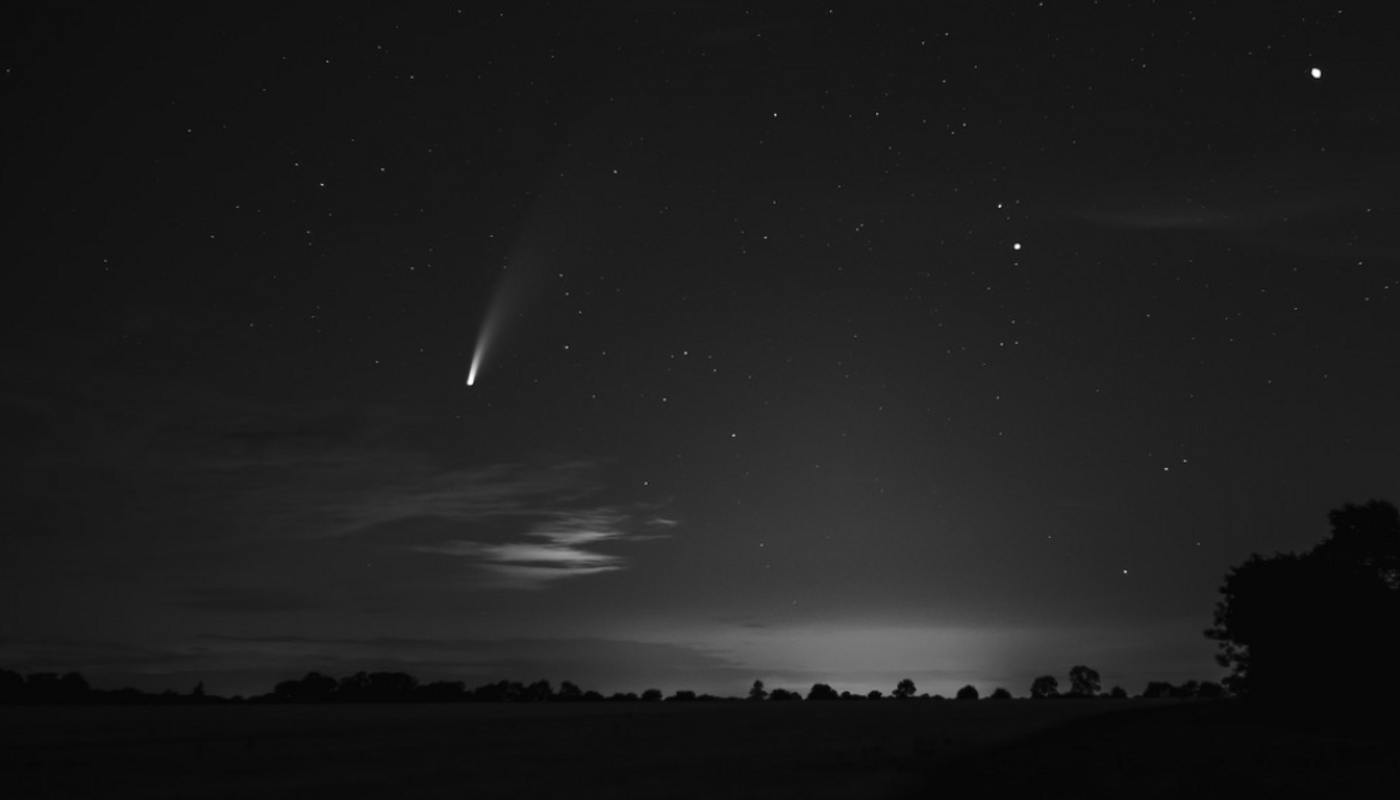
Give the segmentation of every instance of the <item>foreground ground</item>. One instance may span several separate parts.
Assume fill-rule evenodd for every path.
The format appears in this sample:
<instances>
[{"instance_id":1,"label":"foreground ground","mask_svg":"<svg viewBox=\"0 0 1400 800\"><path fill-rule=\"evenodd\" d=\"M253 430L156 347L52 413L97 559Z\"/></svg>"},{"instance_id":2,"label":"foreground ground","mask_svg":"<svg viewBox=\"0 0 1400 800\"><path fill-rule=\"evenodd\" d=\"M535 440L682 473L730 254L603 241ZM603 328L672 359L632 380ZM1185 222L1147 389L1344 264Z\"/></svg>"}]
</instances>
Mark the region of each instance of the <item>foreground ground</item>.
<instances>
[{"instance_id":1,"label":"foreground ground","mask_svg":"<svg viewBox=\"0 0 1400 800\"><path fill-rule=\"evenodd\" d=\"M683 798L687 797L768 798L1139 796L1211 795L1230 759L1245 755L1239 786L1338 786L1332 767L1338 764L1365 788L1400 786L1393 741L1351 737L1329 738L1239 719L1228 706L1145 701L770 703L181 707L14 707L0 709L0 796L11 798L372 798Z\"/></svg>"},{"instance_id":2,"label":"foreground ground","mask_svg":"<svg viewBox=\"0 0 1400 800\"><path fill-rule=\"evenodd\" d=\"M1394 714L1359 700L1325 710L1300 707L1251 708L1237 702L1191 702L1090 717L998 747L984 748L952 762L925 767L923 786L909 797L970 798L1231 798L1265 797L1400 798L1400 730Z\"/></svg>"}]
</instances>

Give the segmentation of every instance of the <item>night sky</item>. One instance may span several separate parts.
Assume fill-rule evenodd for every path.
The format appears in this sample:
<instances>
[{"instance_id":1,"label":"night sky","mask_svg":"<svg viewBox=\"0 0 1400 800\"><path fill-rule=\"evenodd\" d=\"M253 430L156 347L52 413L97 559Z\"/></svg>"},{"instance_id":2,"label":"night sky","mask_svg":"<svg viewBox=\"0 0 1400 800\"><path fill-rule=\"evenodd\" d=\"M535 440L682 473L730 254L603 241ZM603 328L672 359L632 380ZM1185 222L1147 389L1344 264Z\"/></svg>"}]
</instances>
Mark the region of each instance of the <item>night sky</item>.
<instances>
[{"instance_id":1,"label":"night sky","mask_svg":"<svg viewBox=\"0 0 1400 800\"><path fill-rule=\"evenodd\" d=\"M1307 548L1327 534L1326 512L1346 502L1400 498L1400 75L1383 3L741 3L627 2L413 4L413 8L57 6L4 11L0 388L0 667L83 672L95 685L255 694L307 671L406 670L425 680L567 680L608 693L657 687L742 695L749 684L889 691L901 677L946 695L966 683L1025 694L1032 677L1086 663L1135 694L1147 680L1219 679L1206 629L1225 571L1252 553Z\"/></svg>"}]
</instances>

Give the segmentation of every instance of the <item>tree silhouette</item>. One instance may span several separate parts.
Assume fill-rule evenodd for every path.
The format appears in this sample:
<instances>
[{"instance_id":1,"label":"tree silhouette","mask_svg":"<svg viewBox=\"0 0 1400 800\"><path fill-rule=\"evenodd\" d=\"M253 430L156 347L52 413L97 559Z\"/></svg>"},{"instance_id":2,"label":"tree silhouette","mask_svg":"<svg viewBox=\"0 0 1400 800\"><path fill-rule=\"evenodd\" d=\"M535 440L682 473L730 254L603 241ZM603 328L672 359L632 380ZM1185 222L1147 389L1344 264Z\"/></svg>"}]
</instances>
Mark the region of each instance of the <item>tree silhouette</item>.
<instances>
[{"instance_id":1,"label":"tree silhouette","mask_svg":"<svg viewBox=\"0 0 1400 800\"><path fill-rule=\"evenodd\" d=\"M518 701L524 695L525 687L521 683L507 680L503 680L496 683L483 686L473 691L472 699L481 702L511 702Z\"/></svg>"},{"instance_id":2,"label":"tree silhouette","mask_svg":"<svg viewBox=\"0 0 1400 800\"><path fill-rule=\"evenodd\" d=\"M1049 675L1046 675L1035 678L1030 688L1030 694L1033 699L1045 699L1054 698L1059 696L1058 681L1055 677Z\"/></svg>"},{"instance_id":3,"label":"tree silhouette","mask_svg":"<svg viewBox=\"0 0 1400 800\"><path fill-rule=\"evenodd\" d=\"M1194 698L1199 696L1200 684L1197 680L1189 680L1176 687L1171 696L1179 698Z\"/></svg>"},{"instance_id":4,"label":"tree silhouette","mask_svg":"<svg viewBox=\"0 0 1400 800\"><path fill-rule=\"evenodd\" d=\"M1109 691L1108 696L1113 699L1126 699L1128 695L1125 689L1120 686L1115 686Z\"/></svg>"},{"instance_id":5,"label":"tree silhouette","mask_svg":"<svg viewBox=\"0 0 1400 800\"><path fill-rule=\"evenodd\" d=\"M1219 643L1218 662L1232 671L1225 684L1233 693L1274 700L1298 696L1300 689L1324 676L1337 674L1339 660L1344 660L1347 682L1383 694L1386 701L1400 701L1400 689L1393 677L1400 672L1400 649L1394 646L1394 632L1400 629L1400 512L1390 503L1373 500L1362 506L1348 504L1329 513L1331 535L1305 554L1282 553L1266 558L1255 553L1227 573L1214 614L1214 626L1204 633Z\"/></svg>"},{"instance_id":6,"label":"tree silhouette","mask_svg":"<svg viewBox=\"0 0 1400 800\"><path fill-rule=\"evenodd\" d=\"M575 684L569 681L562 681L554 700L568 702L581 700L583 696L582 690Z\"/></svg>"},{"instance_id":7,"label":"tree silhouette","mask_svg":"<svg viewBox=\"0 0 1400 800\"><path fill-rule=\"evenodd\" d=\"M408 699L417 688L420 681L409 673L381 671L370 674L369 688L372 699L379 701L403 701Z\"/></svg>"},{"instance_id":8,"label":"tree silhouette","mask_svg":"<svg viewBox=\"0 0 1400 800\"><path fill-rule=\"evenodd\" d=\"M812 686L807 696L807 700L836 700L840 699L839 695L831 686L821 683L817 683Z\"/></svg>"},{"instance_id":9,"label":"tree silhouette","mask_svg":"<svg viewBox=\"0 0 1400 800\"><path fill-rule=\"evenodd\" d=\"M8 670L0 669L0 702L17 702L24 696L25 682L23 676L19 673Z\"/></svg>"},{"instance_id":10,"label":"tree silhouette","mask_svg":"<svg viewBox=\"0 0 1400 800\"><path fill-rule=\"evenodd\" d=\"M1070 694L1076 697L1092 697L1097 695L1101 686L1101 680L1098 672L1086 666L1078 665L1071 669L1069 673L1071 685Z\"/></svg>"},{"instance_id":11,"label":"tree silhouette","mask_svg":"<svg viewBox=\"0 0 1400 800\"><path fill-rule=\"evenodd\" d=\"M914 697L917 691L915 684L911 679L905 678L900 681L892 694L896 699L908 699Z\"/></svg>"},{"instance_id":12,"label":"tree silhouette","mask_svg":"<svg viewBox=\"0 0 1400 800\"><path fill-rule=\"evenodd\" d=\"M800 701L802 698L798 692L788 690L781 688L776 688L771 691L769 698L769 702L778 701Z\"/></svg>"},{"instance_id":13,"label":"tree silhouette","mask_svg":"<svg viewBox=\"0 0 1400 800\"><path fill-rule=\"evenodd\" d=\"M290 680L279 683L274 687L273 694L276 699L297 702L322 702L330 699L336 693L338 684L335 679L318 672L312 671L299 680Z\"/></svg>"},{"instance_id":14,"label":"tree silhouette","mask_svg":"<svg viewBox=\"0 0 1400 800\"><path fill-rule=\"evenodd\" d=\"M978 690L972 685L967 685L958 690L956 695L956 699L961 700L977 700L979 696Z\"/></svg>"},{"instance_id":15,"label":"tree silhouette","mask_svg":"<svg viewBox=\"0 0 1400 800\"><path fill-rule=\"evenodd\" d=\"M992 692L988 699L1003 700L1012 699L1012 695L1006 688L999 687Z\"/></svg>"},{"instance_id":16,"label":"tree silhouette","mask_svg":"<svg viewBox=\"0 0 1400 800\"><path fill-rule=\"evenodd\" d=\"M659 689L652 688L644 691L641 696L641 700L648 702L652 702L661 701L663 698L663 692Z\"/></svg>"},{"instance_id":17,"label":"tree silhouette","mask_svg":"<svg viewBox=\"0 0 1400 800\"><path fill-rule=\"evenodd\" d=\"M768 697L768 692L765 690L763 681L759 680L755 680L751 688L748 693L748 699L755 701L762 701Z\"/></svg>"},{"instance_id":18,"label":"tree silhouette","mask_svg":"<svg viewBox=\"0 0 1400 800\"><path fill-rule=\"evenodd\" d=\"M1217 698L1225 696L1226 692L1224 687L1219 683L1211 681L1204 681L1199 684L1196 696L1200 698Z\"/></svg>"},{"instance_id":19,"label":"tree silhouette","mask_svg":"<svg viewBox=\"0 0 1400 800\"><path fill-rule=\"evenodd\" d=\"M61 676L52 672L40 672L27 675L24 682L24 696L28 701L43 703L69 703L80 702L90 699L91 690L87 681L80 673L70 672Z\"/></svg>"},{"instance_id":20,"label":"tree silhouette","mask_svg":"<svg viewBox=\"0 0 1400 800\"><path fill-rule=\"evenodd\" d=\"M867 699L874 700L879 700L883 698L883 693L878 690L871 690L867 695Z\"/></svg>"},{"instance_id":21,"label":"tree silhouette","mask_svg":"<svg viewBox=\"0 0 1400 800\"><path fill-rule=\"evenodd\" d=\"M415 692L415 696L427 702L442 702L461 701L467 699L465 684L461 681L436 681L419 687Z\"/></svg>"},{"instance_id":22,"label":"tree silhouette","mask_svg":"<svg viewBox=\"0 0 1400 800\"><path fill-rule=\"evenodd\" d=\"M1154 681L1147 683L1141 696L1144 698L1162 698L1174 696L1176 689L1171 683L1160 681Z\"/></svg>"}]
</instances>

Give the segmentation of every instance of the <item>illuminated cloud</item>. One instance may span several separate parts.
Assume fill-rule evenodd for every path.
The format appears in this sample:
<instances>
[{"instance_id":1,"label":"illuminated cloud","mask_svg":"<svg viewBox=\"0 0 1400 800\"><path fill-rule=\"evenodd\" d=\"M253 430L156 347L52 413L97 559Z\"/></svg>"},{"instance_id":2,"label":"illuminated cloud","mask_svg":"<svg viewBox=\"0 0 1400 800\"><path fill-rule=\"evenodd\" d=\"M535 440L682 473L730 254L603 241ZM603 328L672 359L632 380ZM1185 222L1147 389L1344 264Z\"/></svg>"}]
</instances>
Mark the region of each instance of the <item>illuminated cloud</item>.
<instances>
[{"instance_id":1,"label":"illuminated cloud","mask_svg":"<svg viewBox=\"0 0 1400 800\"><path fill-rule=\"evenodd\" d=\"M630 517L612 508L549 512L517 541L492 543L463 539L408 545L409 550L470 559L488 578L479 584L494 588L538 589L557 579L598 574L623 569L627 563L621 556L599 552L588 548L604 542L633 541L656 538L650 535L632 535L626 530Z\"/></svg>"}]
</instances>

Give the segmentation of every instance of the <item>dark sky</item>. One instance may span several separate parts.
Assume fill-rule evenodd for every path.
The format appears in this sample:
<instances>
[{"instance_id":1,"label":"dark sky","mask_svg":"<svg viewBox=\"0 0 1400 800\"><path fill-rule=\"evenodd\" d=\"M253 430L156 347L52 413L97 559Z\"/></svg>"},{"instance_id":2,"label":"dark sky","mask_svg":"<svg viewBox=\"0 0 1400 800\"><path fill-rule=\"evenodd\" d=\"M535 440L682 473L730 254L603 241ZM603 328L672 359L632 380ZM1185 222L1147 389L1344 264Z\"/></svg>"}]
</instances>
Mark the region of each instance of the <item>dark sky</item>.
<instances>
[{"instance_id":1,"label":"dark sky","mask_svg":"<svg viewBox=\"0 0 1400 800\"><path fill-rule=\"evenodd\" d=\"M0 342L0 667L81 670L98 684L254 693L307 670L403 669L426 679L571 681L607 692L655 687L741 694L749 684L887 691L903 676L945 695L965 683L1025 692L1032 677L1086 663L1134 693L1147 681L1220 678L1206 629L1224 571L1251 553L1306 548L1326 535L1326 512L1346 502L1400 498L1400 156L1400 73L1380 3L745 3L637 2L471 3L371 10L195 5L8 10L3 26L3 338Z\"/></svg>"}]
</instances>

